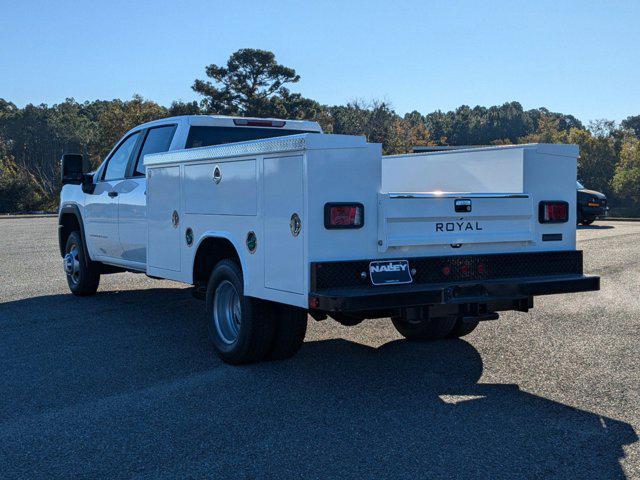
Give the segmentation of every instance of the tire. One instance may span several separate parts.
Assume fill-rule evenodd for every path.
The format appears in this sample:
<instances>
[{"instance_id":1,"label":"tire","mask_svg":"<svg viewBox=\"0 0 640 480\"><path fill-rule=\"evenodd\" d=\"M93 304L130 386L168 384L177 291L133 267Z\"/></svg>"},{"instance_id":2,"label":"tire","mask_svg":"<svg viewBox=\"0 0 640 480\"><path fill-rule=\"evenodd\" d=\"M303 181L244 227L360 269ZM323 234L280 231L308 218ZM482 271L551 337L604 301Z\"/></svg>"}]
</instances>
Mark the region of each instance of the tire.
<instances>
[{"instance_id":1,"label":"tire","mask_svg":"<svg viewBox=\"0 0 640 480\"><path fill-rule=\"evenodd\" d=\"M206 297L207 326L210 339L218 355L224 362L235 365L256 362L264 359L271 348L274 332L274 324L270 305L263 301L244 296L242 271L236 262L228 259L219 262L213 269L207 286Z\"/></svg>"},{"instance_id":2,"label":"tire","mask_svg":"<svg viewBox=\"0 0 640 480\"><path fill-rule=\"evenodd\" d=\"M595 218L586 218L582 220L582 225L587 226L591 225L595 220Z\"/></svg>"},{"instance_id":3,"label":"tire","mask_svg":"<svg viewBox=\"0 0 640 480\"><path fill-rule=\"evenodd\" d=\"M577 215L577 220L576 224L578 225L582 224L583 220L583 215L581 210L578 210Z\"/></svg>"},{"instance_id":4,"label":"tire","mask_svg":"<svg viewBox=\"0 0 640 480\"><path fill-rule=\"evenodd\" d=\"M293 357L300 349L304 342L307 328L307 314L306 310L279 304L271 304L274 324L274 335L271 350L266 357L271 360L281 360Z\"/></svg>"},{"instance_id":5,"label":"tire","mask_svg":"<svg viewBox=\"0 0 640 480\"><path fill-rule=\"evenodd\" d=\"M446 338L454 328L457 318L450 316L445 317L431 318L413 321L409 321L403 318L399 317L392 318L392 322L397 331L408 340L434 340Z\"/></svg>"},{"instance_id":6,"label":"tire","mask_svg":"<svg viewBox=\"0 0 640 480\"><path fill-rule=\"evenodd\" d=\"M466 320L466 321L459 317L456 321L454 326L447 336L447 338L459 338L469 334L475 330L479 323L479 320Z\"/></svg>"},{"instance_id":7,"label":"tire","mask_svg":"<svg viewBox=\"0 0 640 480\"><path fill-rule=\"evenodd\" d=\"M74 295L81 296L87 296L95 294L98 288L100 280L100 273L97 264L87 259L80 233L74 230L69 236L66 243L63 264L69 288Z\"/></svg>"}]
</instances>

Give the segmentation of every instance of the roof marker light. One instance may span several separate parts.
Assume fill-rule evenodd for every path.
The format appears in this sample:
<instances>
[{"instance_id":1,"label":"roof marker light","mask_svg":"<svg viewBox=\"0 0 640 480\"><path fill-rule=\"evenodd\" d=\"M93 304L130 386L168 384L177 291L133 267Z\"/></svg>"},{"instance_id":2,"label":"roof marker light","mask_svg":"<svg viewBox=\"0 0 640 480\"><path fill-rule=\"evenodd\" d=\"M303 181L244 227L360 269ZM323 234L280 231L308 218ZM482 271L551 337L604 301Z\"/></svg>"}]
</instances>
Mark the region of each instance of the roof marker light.
<instances>
[{"instance_id":1,"label":"roof marker light","mask_svg":"<svg viewBox=\"0 0 640 480\"><path fill-rule=\"evenodd\" d=\"M237 126L268 127L281 128L285 126L286 122L279 120L263 120L241 119L233 119L234 124Z\"/></svg>"}]
</instances>

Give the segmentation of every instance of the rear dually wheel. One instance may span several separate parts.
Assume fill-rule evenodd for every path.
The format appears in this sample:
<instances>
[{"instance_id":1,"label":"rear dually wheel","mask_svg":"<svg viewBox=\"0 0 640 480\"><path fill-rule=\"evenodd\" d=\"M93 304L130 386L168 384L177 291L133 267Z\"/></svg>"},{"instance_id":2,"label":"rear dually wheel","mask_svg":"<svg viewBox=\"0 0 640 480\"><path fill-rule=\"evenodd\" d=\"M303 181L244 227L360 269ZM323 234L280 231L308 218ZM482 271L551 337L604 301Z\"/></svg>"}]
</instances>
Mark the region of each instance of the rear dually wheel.
<instances>
[{"instance_id":1,"label":"rear dually wheel","mask_svg":"<svg viewBox=\"0 0 640 480\"><path fill-rule=\"evenodd\" d=\"M233 260L226 259L221 261L214 267L208 282L206 296L207 326L210 339L217 353L222 360L231 364L244 364L262 360L271 351L274 334L274 323L271 308L268 302L244 296L242 272L239 265Z\"/></svg>"},{"instance_id":2,"label":"rear dually wheel","mask_svg":"<svg viewBox=\"0 0 640 480\"><path fill-rule=\"evenodd\" d=\"M453 331L456 322L456 318L451 316L443 317L425 317L414 319L408 319L404 317L392 317L392 322L397 331L408 340L435 340L445 338Z\"/></svg>"}]
</instances>

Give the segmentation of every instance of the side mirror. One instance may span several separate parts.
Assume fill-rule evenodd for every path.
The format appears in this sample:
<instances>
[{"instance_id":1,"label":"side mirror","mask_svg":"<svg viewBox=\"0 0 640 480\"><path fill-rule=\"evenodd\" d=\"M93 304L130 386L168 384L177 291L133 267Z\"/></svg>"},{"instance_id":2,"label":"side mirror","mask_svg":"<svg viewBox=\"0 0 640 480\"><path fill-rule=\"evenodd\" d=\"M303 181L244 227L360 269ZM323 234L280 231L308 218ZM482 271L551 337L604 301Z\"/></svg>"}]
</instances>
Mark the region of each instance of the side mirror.
<instances>
[{"instance_id":1,"label":"side mirror","mask_svg":"<svg viewBox=\"0 0 640 480\"><path fill-rule=\"evenodd\" d=\"M84 193L93 194L95 189L95 184L93 180L94 178L94 174L87 173L82 175L81 186L82 184L82 190Z\"/></svg>"},{"instance_id":2,"label":"side mirror","mask_svg":"<svg viewBox=\"0 0 640 480\"><path fill-rule=\"evenodd\" d=\"M82 183L84 171L84 159L83 155L77 154L64 154L61 158L61 166L62 184L75 184L77 185Z\"/></svg>"}]
</instances>

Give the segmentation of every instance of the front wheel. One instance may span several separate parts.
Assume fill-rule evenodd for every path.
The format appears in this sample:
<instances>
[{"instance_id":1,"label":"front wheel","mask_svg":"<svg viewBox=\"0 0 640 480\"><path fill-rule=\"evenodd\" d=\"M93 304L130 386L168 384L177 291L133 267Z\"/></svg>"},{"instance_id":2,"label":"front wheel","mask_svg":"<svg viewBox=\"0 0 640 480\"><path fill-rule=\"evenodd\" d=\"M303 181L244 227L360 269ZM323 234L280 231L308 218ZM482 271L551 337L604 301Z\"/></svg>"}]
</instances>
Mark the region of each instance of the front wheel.
<instances>
[{"instance_id":1,"label":"front wheel","mask_svg":"<svg viewBox=\"0 0 640 480\"><path fill-rule=\"evenodd\" d=\"M236 262L231 260L222 260L216 266L211 273L207 287L206 298L207 324L209 336L217 353L222 360L231 364L244 364L262 360L270 351L274 334L274 326L273 315L269 304L263 301L244 296L242 271Z\"/></svg>"},{"instance_id":2,"label":"front wheel","mask_svg":"<svg viewBox=\"0 0 640 480\"><path fill-rule=\"evenodd\" d=\"M452 331L456 322L456 318L451 316L446 317L428 318L424 318L413 320L408 320L403 317L396 317L392 318L392 322L397 331L408 340L435 340L447 337Z\"/></svg>"},{"instance_id":3,"label":"front wheel","mask_svg":"<svg viewBox=\"0 0 640 480\"><path fill-rule=\"evenodd\" d=\"M591 225L595 220L595 218L584 218L582 221L582 225L587 226Z\"/></svg>"},{"instance_id":4,"label":"front wheel","mask_svg":"<svg viewBox=\"0 0 640 480\"><path fill-rule=\"evenodd\" d=\"M98 288L100 280L100 274L96 264L88 259L84 250L79 231L74 231L69 236L65 248L65 255L63 259L63 266L66 276L69 288L74 295L81 296L87 296L95 294Z\"/></svg>"}]
</instances>

